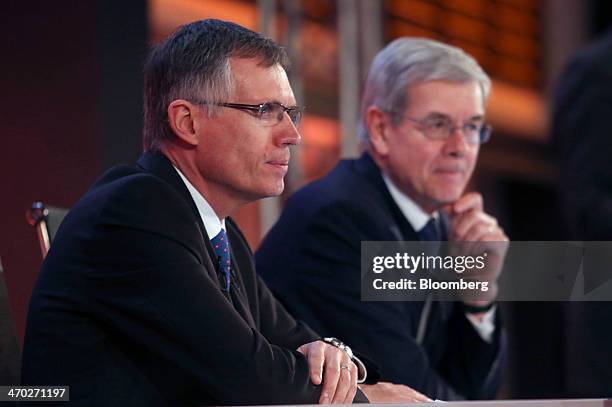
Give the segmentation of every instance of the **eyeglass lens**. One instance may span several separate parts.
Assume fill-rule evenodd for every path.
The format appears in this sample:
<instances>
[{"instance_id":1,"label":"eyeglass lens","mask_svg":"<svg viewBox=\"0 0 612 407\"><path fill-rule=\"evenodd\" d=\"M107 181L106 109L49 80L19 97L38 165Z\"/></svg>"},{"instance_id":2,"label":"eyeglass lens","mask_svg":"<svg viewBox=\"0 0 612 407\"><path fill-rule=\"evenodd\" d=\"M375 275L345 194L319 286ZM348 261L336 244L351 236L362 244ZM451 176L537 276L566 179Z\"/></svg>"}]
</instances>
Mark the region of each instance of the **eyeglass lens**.
<instances>
[{"instance_id":1,"label":"eyeglass lens","mask_svg":"<svg viewBox=\"0 0 612 407\"><path fill-rule=\"evenodd\" d=\"M261 119L268 120L274 119L276 123L280 123L283 119L285 111L293 123L296 127L299 123L301 118L301 112L299 108L295 107L286 107L279 103L275 102L269 102L261 105L259 112Z\"/></svg>"}]
</instances>

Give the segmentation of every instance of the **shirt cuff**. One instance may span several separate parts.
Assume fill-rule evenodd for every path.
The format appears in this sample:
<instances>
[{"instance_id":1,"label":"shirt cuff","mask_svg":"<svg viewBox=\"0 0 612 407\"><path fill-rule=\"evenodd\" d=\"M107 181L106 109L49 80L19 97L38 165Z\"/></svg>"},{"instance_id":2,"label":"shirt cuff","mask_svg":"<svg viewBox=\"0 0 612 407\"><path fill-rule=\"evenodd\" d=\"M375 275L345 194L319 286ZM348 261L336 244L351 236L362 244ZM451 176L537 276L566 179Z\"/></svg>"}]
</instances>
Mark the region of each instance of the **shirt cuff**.
<instances>
[{"instance_id":1,"label":"shirt cuff","mask_svg":"<svg viewBox=\"0 0 612 407\"><path fill-rule=\"evenodd\" d=\"M492 343L493 339L493 334L495 330L495 316L497 305L495 305L488 311L484 315L480 321L474 314L465 313L466 317L470 322L479 335L484 341L488 343Z\"/></svg>"}]
</instances>

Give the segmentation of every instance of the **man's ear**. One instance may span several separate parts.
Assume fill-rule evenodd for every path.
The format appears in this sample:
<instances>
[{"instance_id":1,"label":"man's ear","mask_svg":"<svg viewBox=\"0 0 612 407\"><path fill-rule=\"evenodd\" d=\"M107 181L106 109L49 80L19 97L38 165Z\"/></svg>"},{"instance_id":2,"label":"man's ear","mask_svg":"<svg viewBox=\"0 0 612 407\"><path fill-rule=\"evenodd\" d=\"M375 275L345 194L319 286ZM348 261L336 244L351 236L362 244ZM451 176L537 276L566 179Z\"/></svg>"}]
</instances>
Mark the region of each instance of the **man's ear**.
<instances>
[{"instance_id":1,"label":"man's ear","mask_svg":"<svg viewBox=\"0 0 612 407\"><path fill-rule=\"evenodd\" d=\"M370 140L371 147L374 152L381 156L386 156L388 153L390 148L389 144L388 133L391 124L389 120L389 117L386 113L376 106L370 106L366 112L366 123Z\"/></svg>"},{"instance_id":2,"label":"man's ear","mask_svg":"<svg viewBox=\"0 0 612 407\"><path fill-rule=\"evenodd\" d=\"M190 145L194 146L198 145L199 140L195 130L196 127L194 123L197 106L187 101L180 99L172 101L167 109L168 121L171 128L177 137L182 141Z\"/></svg>"}]
</instances>

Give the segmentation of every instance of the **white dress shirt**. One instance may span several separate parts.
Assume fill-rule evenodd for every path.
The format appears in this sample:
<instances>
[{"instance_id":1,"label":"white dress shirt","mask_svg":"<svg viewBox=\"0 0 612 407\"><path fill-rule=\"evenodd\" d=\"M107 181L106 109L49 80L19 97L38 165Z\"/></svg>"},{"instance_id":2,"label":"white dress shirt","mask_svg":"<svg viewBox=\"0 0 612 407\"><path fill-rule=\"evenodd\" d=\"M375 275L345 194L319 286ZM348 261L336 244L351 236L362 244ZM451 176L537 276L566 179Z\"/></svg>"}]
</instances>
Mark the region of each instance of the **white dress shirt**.
<instances>
[{"instance_id":1,"label":"white dress shirt","mask_svg":"<svg viewBox=\"0 0 612 407\"><path fill-rule=\"evenodd\" d=\"M220 220L216 213L200 192L192 185L179 169L173 166L185 184L192 198L195 203L207 233L208 237L212 240L222 229L225 230L225 219Z\"/></svg>"},{"instance_id":2,"label":"white dress shirt","mask_svg":"<svg viewBox=\"0 0 612 407\"><path fill-rule=\"evenodd\" d=\"M385 174L382 174L386 186L392 198L406 219L415 231L419 231L424 228L427 223L432 217L438 220L439 214L438 210L431 215L426 212L415 202L398 188ZM494 322L495 318L496 306L493 306L484 316L481 320L472 314L466 313L466 317L474 327L481 337L486 342L491 343L495 326Z\"/></svg>"}]
</instances>

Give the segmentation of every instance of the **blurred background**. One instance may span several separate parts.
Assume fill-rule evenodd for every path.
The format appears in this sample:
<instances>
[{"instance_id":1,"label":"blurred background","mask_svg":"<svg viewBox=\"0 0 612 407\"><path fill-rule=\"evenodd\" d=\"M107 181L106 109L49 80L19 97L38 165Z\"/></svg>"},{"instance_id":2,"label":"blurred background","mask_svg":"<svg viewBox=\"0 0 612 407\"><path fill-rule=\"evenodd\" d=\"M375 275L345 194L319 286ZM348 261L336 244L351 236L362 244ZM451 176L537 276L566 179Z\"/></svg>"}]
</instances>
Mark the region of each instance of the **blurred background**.
<instances>
[{"instance_id":1,"label":"blurred background","mask_svg":"<svg viewBox=\"0 0 612 407\"><path fill-rule=\"evenodd\" d=\"M549 141L551 98L555 85L570 56L603 34L612 20L612 3L602 0L146 0L9 1L0 6L2 43L0 121L0 252L17 338L22 341L28 301L41 261L35 231L26 223L25 212L34 201L70 208L102 172L115 164L135 162L141 152L142 103L142 64L148 48L185 23L202 18L227 19L272 37L287 47L293 64L290 76L298 101L307 108L301 131L304 143L294 150L284 196L246 206L235 216L254 249L279 213L288 194L324 174L341 158L358 155L355 131L362 83L373 55L387 43L400 36L429 37L457 45L475 57L495 82L486 114L495 130L491 141L483 147L471 187L484 193L486 210L496 216L512 240L565 240L565 226L560 216L556 167ZM575 385L578 373L572 361L581 356L571 337L576 328L568 317L570 304L561 303L502 304L510 343L506 377L500 398L602 397L606 394ZM611 353L602 350L597 363L612 365Z\"/></svg>"}]
</instances>

